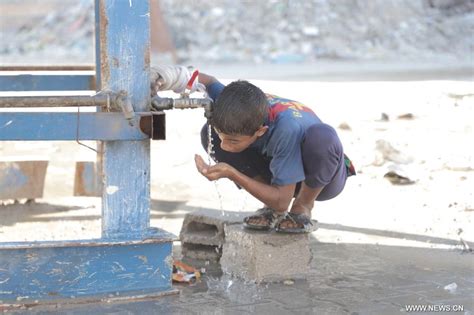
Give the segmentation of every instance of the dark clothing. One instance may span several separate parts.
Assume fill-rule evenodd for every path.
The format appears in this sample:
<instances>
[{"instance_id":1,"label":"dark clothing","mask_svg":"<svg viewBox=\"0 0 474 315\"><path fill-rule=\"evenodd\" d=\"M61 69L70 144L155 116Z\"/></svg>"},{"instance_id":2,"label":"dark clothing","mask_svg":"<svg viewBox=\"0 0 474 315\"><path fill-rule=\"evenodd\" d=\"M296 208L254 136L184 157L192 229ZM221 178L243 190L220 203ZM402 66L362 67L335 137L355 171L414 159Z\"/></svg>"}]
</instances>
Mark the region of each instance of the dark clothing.
<instances>
[{"instance_id":1,"label":"dark clothing","mask_svg":"<svg viewBox=\"0 0 474 315\"><path fill-rule=\"evenodd\" d=\"M312 110L297 102L267 94L269 106L269 113L265 123L268 127L267 132L246 149L238 153L226 152L220 148L220 140L216 133L212 130L212 141L215 153L214 158L218 161L228 163L241 172L250 177L260 176L269 184L280 186L297 183L297 192L302 181L311 188L325 187L316 200L325 200L333 198L343 190L348 175L342 145L335 130L322 122ZM221 83L217 82L208 87L208 94L215 101L224 87ZM203 146L207 150L207 124L202 128L201 137Z\"/></svg>"}]
</instances>

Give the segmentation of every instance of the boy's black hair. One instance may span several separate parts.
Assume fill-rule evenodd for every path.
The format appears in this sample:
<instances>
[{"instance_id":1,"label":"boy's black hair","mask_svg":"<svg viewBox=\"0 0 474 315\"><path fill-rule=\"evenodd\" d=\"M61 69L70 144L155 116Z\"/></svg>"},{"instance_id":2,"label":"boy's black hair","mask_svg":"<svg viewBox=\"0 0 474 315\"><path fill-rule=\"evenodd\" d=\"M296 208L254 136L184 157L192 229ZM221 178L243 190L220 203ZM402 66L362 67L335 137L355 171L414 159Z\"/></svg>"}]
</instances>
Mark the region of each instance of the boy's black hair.
<instances>
[{"instance_id":1,"label":"boy's black hair","mask_svg":"<svg viewBox=\"0 0 474 315\"><path fill-rule=\"evenodd\" d=\"M268 115L268 103L265 94L257 87L247 81L239 80L231 83L225 87L217 99L213 107L211 121L211 125L220 132L230 135L253 135L264 123Z\"/></svg>"}]
</instances>

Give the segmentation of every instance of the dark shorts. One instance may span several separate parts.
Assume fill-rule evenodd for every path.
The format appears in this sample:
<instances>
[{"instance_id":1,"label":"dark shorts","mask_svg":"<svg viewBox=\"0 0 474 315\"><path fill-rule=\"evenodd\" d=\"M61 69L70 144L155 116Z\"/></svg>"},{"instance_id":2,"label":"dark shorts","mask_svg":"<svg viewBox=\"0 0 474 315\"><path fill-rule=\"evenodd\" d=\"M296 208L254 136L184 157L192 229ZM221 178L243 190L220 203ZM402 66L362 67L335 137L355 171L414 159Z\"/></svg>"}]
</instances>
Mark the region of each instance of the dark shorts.
<instances>
[{"instance_id":1,"label":"dark shorts","mask_svg":"<svg viewBox=\"0 0 474 315\"><path fill-rule=\"evenodd\" d=\"M310 187L315 188L324 186L324 188L316 199L319 201L329 200L337 196L343 190L348 174L345 163L342 145L335 130L327 124L318 124L309 128L301 145L302 157L305 175L305 184ZM250 148L238 153L233 153L225 151L220 148L220 140L216 133L212 129L212 139L214 154L213 158L218 161L228 163L242 173L252 178L259 176L270 184L272 176L270 169L270 159L265 157L257 152L257 150ZM206 123L201 130L201 141L205 150L207 150L208 138L208 128ZM295 195L298 193L301 183L298 183L296 188Z\"/></svg>"}]
</instances>

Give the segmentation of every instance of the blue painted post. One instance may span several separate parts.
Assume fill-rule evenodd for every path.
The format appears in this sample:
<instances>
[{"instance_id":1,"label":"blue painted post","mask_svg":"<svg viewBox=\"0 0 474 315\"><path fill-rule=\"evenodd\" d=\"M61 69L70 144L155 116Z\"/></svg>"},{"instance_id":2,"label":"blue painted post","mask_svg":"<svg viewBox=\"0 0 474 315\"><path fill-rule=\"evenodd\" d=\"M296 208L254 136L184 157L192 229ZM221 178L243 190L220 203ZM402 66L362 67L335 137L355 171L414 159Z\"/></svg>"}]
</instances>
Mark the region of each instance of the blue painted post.
<instances>
[{"instance_id":1,"label":"blue painted post","mask_svg":"<svg viewBox=\"0 0 474 315\"><path fill-rule=\"evenodd\" d=\"M98 45L97 88L127 95L135 112L135 116L127 117L122 112L106 113L81 113L80 117L75 113L0 112L0 140L60 140L93 139L104 140L103 171L103 217L102 238L77 241L0 243L0 304L33 304L65 299L87 301L121 298L155 296L176 292L171 288L172 261L172 242L175 237L167 232L149 227L150 215L150 145L149 136L142 133L142 127L150 133L164 134L164 118L155 121L147 109L149 98L149 23L148 0L96 0L97 29Z\"/></svg>"},{"instance_id":2,"label":"blue painted post","mask_svg":"<svg viewBox=\"0 0 474 315\"><path fill-rule=\"evenodd\" d=\"M149 59L150 51L149 5L148 1L125 0L117 1L96 0L96 7L97 27L96 34L99 53L97 59L98 85L103 90L126 91L132 103L135 112L146 111L150 100L149 83ZM103 162L104 186L102 202L102 235L106 238L141 238L148 233L150 217L150 141L145 139L140 141L108 141L104 143Z\"/></svg>"}]
</instances>

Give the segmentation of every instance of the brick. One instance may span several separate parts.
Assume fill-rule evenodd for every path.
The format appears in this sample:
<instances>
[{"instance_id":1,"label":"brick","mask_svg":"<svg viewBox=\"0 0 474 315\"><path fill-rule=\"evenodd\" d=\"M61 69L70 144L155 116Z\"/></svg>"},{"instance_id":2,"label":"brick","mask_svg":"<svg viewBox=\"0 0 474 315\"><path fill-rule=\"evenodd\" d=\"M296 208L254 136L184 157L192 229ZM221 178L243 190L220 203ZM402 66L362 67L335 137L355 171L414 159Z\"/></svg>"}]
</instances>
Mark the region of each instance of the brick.
<instances>
[{"instance_id":1,"label":"brick","mask_svg":"<svg viewBox=\"0 0 474 315\"><path fill-rule=\"evenodd\" d=\"M0 162L0 200L5 199L32 199L41 198L43 195L44 186L46 171L48 165L48 161L12 161L10 162Z\"/></svg>"},{"instance_id":2,"label":"brick","mask_svg":"<svg viewBox=\"0 0 474 315\"><path fill-rule=\"evenodd\" d=\"M312 256L309 244L309 234L284 234L245 230L242 225L229 225L225 227L225 241L222 256L220 261L223 272L253 282L270 282L291 279L305 278L310 269L310 264Z\"/></svg>"}]
</instances>

